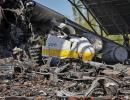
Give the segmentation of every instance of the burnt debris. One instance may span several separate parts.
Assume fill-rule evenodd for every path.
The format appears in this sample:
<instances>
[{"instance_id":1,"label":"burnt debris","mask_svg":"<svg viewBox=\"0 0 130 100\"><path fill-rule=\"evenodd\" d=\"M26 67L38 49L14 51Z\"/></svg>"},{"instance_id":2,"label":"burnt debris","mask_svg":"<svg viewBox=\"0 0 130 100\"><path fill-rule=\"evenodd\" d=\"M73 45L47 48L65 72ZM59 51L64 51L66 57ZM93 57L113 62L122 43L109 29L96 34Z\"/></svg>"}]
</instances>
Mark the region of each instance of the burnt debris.
<instances>
[{"instance_id":1,"label":"burnt debris","mask_svg":"<svg viewBox=\"0 0 130 100\"><path fill-rule=\"evenodd\" d=\"M130 90L130 70L128 52L126 48L114 42L104 38L87 30L71 21L60 14L31 0L0 0L0 99L5 100L88 100L129 100Z\"/></svg>"}]
</instances>

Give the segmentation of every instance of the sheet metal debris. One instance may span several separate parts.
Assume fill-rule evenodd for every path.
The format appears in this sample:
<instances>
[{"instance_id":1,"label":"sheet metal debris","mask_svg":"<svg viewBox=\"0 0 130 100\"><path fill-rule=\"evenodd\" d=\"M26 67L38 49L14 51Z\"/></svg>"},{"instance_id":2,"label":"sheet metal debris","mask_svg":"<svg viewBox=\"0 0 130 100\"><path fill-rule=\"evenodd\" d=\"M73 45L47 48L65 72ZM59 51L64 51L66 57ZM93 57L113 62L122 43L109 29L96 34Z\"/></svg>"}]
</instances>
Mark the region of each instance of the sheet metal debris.
<instances>
[{"instance_id":1,"label":"sheet metal debris","mask_svg":"<svg viewBox=\"0 0 130 100\"><path fill-rule=\"evenodd\" d=\"M98 39L96 43L92 43L89 38L81 36L77 36L74 28L64 23L60 23L53 19L48 21L51 25L48 33L44 35L45 40L41 41L46 43L40 45L39 38L39 34L31 22L31 15L36 3L30 0L14 0L10 1L6 0L0 0L0 38L2 42L0 50L1 55L0 58L0 100L129 100L130 92L130 65L125 65L125 61L128 55L126 50L122 47L116 48L116 58L112 52L106 58L112 57L114 60L122 62L117 64L107 64L101 61L97 62L92 59L95 59L95 55L101 52L103 48L103 43L99 38L95 38L95 40ZM118 53L120 54L120 51L126 51L122 57Z\"/></svg>"},{"instance_id":2,"label":"sheet metal debris","mask_svg":"<svg viewBox=\"0 0 130 100\"><path fill-rule=\"evenodd\" d=\"M59 65L54 67L50 65L48 66L44 65L40 66L34 63L36 62L30 64L30 61L23 62L15 61L8 62L9 66L6 65L6 63L2 65L0 72L1 72L0 77L1 77L0 84L0 97L7 97L14 96L16 99L19 95L20 96L32 98L35 100L34 98L43 98L37 100L58 100L63 100L63 98L67 98L65 100L83 100L88 97L90 97L90 99L88 100L91 100L91 97L95 97L94 100L96 100L99 98L110 100L115 97L115 98L119 98L119 96L126 98L130 95L129 85L130 81L129 82L130 77L127 73L129 72L129 68L126 68L126 71L119 71L114 69L114 65L105 65L101 67L97 67L90 63L81 63L81 61L77 60L71 60L70 58L68 63L68 59L63 59L59 61ZM58 70L56 69L60 67L65 67L61 70L57 71ZM6 73L6 69L8 72L12 72L10 74ZM62 61L64 61L64 66L62 62ZM105 66L110 66L110 69L109 67ZM127 99L123 99L121 100L125 100ZM48 60L50 60L49 57Z\"/></svg>"}]
</instances>

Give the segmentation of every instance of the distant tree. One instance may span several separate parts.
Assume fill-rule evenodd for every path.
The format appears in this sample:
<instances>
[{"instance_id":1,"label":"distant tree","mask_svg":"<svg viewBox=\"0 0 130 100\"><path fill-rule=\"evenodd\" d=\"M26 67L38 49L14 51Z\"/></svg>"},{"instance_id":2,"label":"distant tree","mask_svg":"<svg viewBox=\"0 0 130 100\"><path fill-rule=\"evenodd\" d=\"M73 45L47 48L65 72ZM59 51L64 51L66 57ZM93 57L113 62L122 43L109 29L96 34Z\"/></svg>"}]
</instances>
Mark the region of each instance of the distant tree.
<instances>
[{"instance_id":1,"label":"distant tree","mask_svg":"<svg viewBox=\"0 0 130 100\"><path fill-rule=\"evenodd\" d=\"M92 31L93 31L86 21L84 19L77 10L74 6L72 6L73 14L75 22L76 22L81 25ZM97 32L99 29L99 27L97 27L98 25L94 19L91 14L88 14L87 10L82 8L83 7L79 7L79 9L84 15L91 23L92 25L95 29ZM78 5L82 5L82 3L78 0L74 0L74 2Z\"/></svg>"},{"instance_id":2,"label":"distant tree","mask_svg":"<svg viewBox=\"0 0 130 100\"><path fill-rule=\"evenodd\" d=\"M79 12L77 10L73 5L72 7L74 19L77 23L82 24L83 19L82 16L80 16ZM78 0L73 0L76 2L74 3L78 2ZM82 11L81 7L80 10Z\"/></svg>"}]
</instances>

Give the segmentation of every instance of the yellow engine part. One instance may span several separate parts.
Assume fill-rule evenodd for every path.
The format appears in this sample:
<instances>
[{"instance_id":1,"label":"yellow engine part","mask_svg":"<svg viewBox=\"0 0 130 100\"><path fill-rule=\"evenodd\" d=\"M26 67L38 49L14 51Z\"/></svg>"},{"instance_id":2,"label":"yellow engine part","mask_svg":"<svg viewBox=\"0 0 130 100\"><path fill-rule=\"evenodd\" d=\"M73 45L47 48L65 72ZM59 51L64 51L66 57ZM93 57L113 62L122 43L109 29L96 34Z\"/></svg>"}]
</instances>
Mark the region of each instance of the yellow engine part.
<instances>
[{"instance_id":1,"label":"yellow engine part","mask_svg":"<svg viewBox=\"0 0 130 100\"><path fill-rule=\"evenodd\" d=\"M47 41L46 40L46 45L42 47L42 56L58 57L61 58L71 58L82 59L84 61L88 61L92 60L93 56L94 58L95 50L89 41L85 38L75 38L68 40L63 39L55 36L49 35Z\"/></svg>"},{"instance_id":2,"label":"yellow engine part","mask_svg":"<svg viewBox=\"0 0 130 100\"><path fill-rule=\"evenodd\" d=\"M79 59L80 58L84 61L88 61L92 60L92 59L94 55L93 53L89 52L79 52L67 50L60 50L54 49L50 49L43 47L42 51L42 55L45 55L53 57L67 58L74 58Z\"/></svg>"}]
</instances>

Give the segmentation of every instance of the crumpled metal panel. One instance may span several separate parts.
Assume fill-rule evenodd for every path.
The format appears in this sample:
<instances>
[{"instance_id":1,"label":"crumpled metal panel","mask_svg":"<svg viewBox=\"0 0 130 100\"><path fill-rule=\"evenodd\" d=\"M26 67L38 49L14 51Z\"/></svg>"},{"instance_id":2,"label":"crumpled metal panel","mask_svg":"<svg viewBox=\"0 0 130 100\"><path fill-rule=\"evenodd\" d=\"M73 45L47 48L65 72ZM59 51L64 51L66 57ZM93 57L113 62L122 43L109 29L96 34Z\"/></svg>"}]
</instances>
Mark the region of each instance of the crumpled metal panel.
<instances>
[{"instance_id":1,"label":"crumpled metal panel","mask_svg":"<svg viewBox=\"0 0 130 100\"><path fill-rule=\"evenodd\" d=\"M38 23L39 23L39 24L43 22L47 22L48 21L53 19L51 18L56 18L56 19L61 21L62 20L66 18L61 14L58 13L53 10L52 10L49 8L38 3L36 3L36 7L35 5L33 12L32 13L32 20L31 18L32 23L35 23L33 24Z\"/></svg>"}]
</instances>

